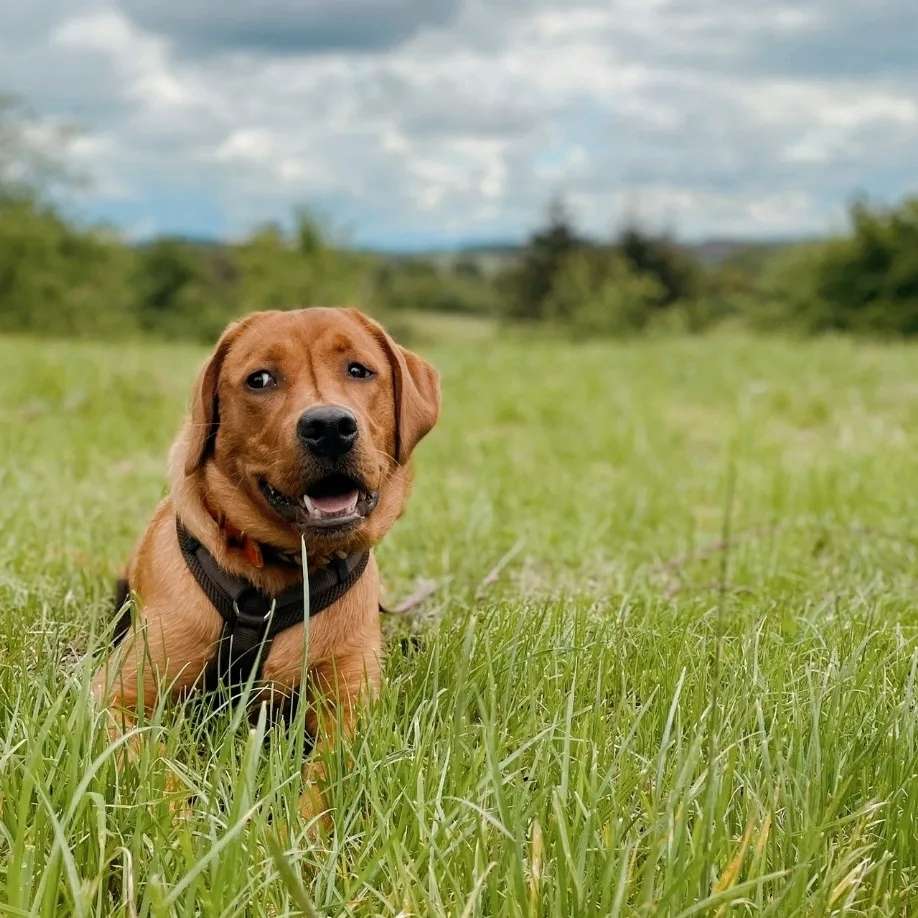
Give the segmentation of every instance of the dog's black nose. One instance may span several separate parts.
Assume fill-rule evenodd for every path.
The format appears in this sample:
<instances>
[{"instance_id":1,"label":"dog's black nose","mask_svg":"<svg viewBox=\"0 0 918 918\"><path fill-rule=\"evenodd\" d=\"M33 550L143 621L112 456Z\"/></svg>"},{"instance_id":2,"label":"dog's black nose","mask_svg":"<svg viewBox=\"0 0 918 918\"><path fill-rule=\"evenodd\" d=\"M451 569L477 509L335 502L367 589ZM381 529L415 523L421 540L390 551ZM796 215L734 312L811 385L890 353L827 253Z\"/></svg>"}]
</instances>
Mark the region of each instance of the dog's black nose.
<instances>
[{"instance_id":1,"label":"dog's black nose","mask_svg":"<svg viewBox=\"0 0 918 918\"><path fill-rule=\"evenodd\" d=\"M339 406L322 406L307 410L299 419L297 426L298 436L312 453L323 458L337 458L350 451L357 439L358 433L357 420L353 413L347 409Z\"/></svg>"}]
</instances>

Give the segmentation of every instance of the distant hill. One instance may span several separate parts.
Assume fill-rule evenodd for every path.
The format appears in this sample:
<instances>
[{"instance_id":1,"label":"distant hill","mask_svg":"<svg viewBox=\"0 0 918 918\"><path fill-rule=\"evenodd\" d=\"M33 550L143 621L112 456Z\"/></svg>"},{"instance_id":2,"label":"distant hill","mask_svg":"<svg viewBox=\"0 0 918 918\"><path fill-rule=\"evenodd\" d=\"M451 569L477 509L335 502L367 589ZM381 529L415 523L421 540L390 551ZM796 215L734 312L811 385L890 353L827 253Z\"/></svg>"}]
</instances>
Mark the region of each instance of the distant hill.
<instances>
[{"instance_id":1,"label":"distant hill","mask_svg":"<svg viewBox=\"0 0 918 918\"><path fill-rule=\"evenodd\" d=\"M445 267L452 267L463 261L474 263L482 272L489 273L499 269L517 258L525 246L522 242L499 241L474 243L446 248L379 253L383 258L396 261L426 261ZM707 266L716 267L734 258L744 255L767 255L774 251L806 241L799 238L756 240L724 237L706 239L696 242L680 243L681 247Z\"/></svg>"},{"instance_id":2,"label":"distant hill","mask_svg":"<svg viewBox=\"0 0 918 918\"><path fill-rule=\"evenodd\" d=\"M723 239L709 239L694 243L685 244L684 248L691 253L703 264L715 267L737 256L751 253L763 255L800 243L801 239L757 240Z\"/></svg>"},{"instance_id":3,"label":"distant hill","mask_svg":"<svg viewBox=\"0 0 918 918\"><path fill-rule=\"evenodd\" d=\"M381 251L358 246L358 251L392 262L429 262L448 269L462 262L471 263L486 274L496 272L517 258L525 246L522 242L495 240L426 249L389 250ZM738 256L749 254L763 256L777 250L807 241L801 238L757 240L723 237L679 244L705 266L716 267ZM190 247L202 250L218 250L230 244L220 239L188 236L170 237ZM157 241L153 239L135 243L136 247L142 249Z\"/></svg>"}]
</instances>

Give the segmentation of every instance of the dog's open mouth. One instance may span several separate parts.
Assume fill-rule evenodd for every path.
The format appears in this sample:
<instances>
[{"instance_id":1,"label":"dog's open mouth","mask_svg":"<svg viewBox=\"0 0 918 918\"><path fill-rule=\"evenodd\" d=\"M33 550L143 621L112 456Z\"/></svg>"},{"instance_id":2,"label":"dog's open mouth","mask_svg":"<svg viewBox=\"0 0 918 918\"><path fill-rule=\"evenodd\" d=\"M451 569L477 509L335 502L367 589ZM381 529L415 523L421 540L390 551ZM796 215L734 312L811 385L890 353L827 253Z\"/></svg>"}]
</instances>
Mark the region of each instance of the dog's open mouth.
<instances>
[{"instance_id":1,"label":"dog's open mouth","mask_svg":"<svg viewBox=\"0 0 918 918\"><path fill-rule=\"evenodd\" d=\"M377 492L371 491L359 480L346 474L334 473L312 482L300 497L288 496L275 488L262 478L259 483L262 491L270 505L284 518L302 528L315 528L330 529L353 525L366 518L376 505L378 498Z\"/></svg>"}]
</instances>

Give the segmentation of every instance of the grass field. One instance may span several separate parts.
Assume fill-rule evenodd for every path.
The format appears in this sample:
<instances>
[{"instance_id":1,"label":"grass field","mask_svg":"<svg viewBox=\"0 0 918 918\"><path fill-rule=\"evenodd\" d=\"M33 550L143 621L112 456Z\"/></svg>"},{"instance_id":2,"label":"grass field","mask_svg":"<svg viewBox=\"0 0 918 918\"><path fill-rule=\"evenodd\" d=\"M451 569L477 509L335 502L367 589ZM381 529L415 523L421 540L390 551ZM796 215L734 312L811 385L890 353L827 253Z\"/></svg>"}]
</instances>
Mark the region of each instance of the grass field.
<instances>
[{"instance_id":1,"label":"grass field","mask_svg":"<svg viewBox=\"0 0 918 918\"><path fill-rule=\"evenodd\" d=\"M0 340L0 437L0 913L16 915L474 915L909 914L918 898L918 348L829 340L801 343L731 337L574 346L537 340L490 340L482 334L424 348L445 374L443 423L419 449L417 485L409 510L378 554L395 601L430 579L438 588L421 607L392 621L383 697L330 765L335 831L319 839L297 820L301 736L232 714L168 707L142 726L155 739L138 762L118 770L100 718L87 703L87 678L109 617L110 581L164 487L164 457L203 352L185 347ZM187 812L164 790L176 775L194 799Z\"/></svg>"}]
</instances>

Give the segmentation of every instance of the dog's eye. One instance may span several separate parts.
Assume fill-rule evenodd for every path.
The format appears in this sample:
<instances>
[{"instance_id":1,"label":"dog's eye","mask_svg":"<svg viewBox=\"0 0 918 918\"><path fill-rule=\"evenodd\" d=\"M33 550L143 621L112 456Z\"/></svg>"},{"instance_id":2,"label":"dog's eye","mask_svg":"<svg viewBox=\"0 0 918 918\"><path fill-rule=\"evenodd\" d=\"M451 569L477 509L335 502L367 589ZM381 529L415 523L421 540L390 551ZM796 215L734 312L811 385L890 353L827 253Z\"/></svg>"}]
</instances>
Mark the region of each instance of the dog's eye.
<instances>
[{"instance_id":1,"label":"dog's eye","mask_svg":"<svg viewBox=\"0 0 918 918\"><path fill-rule=\"evenodd\" d=\"M373 371L364 365L358 362L349 362L347 369L348 375L354 378L361 379L368 379L375 375Z\"/></svg>"},{"instance_id":2,"label":"dog's eye","mask_svg":"<svg viewBox=\"0 0 918 918\"><path fill-rule=\"evenodd\" d=\"M273 375L266 370L259 370L249 375L246 380L246 384L250 389L257 390L272 388L276 385L276 381Z\"/></svg>"}]
</instances>

